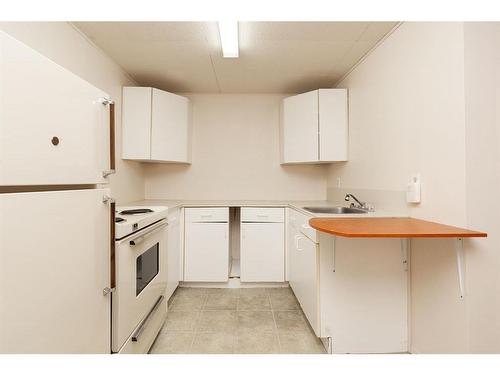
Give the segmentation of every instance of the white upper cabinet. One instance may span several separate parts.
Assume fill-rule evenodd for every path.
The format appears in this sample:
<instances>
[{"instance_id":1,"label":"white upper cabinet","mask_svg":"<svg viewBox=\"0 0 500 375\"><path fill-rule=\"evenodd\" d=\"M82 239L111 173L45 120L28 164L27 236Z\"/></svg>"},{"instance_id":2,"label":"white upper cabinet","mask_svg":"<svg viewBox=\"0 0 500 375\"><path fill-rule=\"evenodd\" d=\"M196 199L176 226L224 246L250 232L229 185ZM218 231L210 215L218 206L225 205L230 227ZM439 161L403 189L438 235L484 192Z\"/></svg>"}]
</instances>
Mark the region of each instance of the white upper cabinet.
<instances>
[{"instance_id":1,"label":"white upper cabinet","mask_svg":"<svg viewBox=\"0 0 500 375\"><path fill-rule=\"evenodd\" d=\"M188 98L149 87L123 87L123 159L159 162L191 163L191 106Z\"/></svg>"},{"instance_id":2,"label":"white upper cabinet","mask_svg":"<svg viewBox=\"0 0 500 375\"><path fill-rule=\"evenodd\" d=\"M286 98L282 102L280 127L281 149L281 164L304 163L324 163L347 160L348 128L347 89L320 89Z\"/></svg>"},{"instance_id":3,"label":"white upper cabinet","mask_svg":"<svg viewBox=\"0 0 500 375\"><path fill-rule=\"evenodd\" d=\"M110 143L114 144L114 105L108 101L108 95L71 72L60 66L34 50L5 33L0 31L0 185L8 186L17 185L47 185L94 184L107 182L106 176L114 167L114 150L110 148Z\"/></svg>"}]
</instances>

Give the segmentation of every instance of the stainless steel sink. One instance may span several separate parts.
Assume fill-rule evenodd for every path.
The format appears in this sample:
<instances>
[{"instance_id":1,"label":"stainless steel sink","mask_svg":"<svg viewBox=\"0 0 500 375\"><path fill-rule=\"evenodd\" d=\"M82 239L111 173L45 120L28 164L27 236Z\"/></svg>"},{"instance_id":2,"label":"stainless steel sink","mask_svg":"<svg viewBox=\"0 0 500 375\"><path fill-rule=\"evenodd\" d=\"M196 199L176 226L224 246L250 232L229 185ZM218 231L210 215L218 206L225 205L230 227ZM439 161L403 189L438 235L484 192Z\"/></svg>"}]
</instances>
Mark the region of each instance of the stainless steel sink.
<instances>
[{"instance_id":1,"label":"stainless steel sink","mask_svg":"<svg viewBox=\"0 0 500 375\"><path fill-rule=\"evenodd\" d=\"M303 207L303 209L308 211L312 213L335 214L364 214L368 212L367 210L366 210L355 208L339 206L335 206L337 207Z\"/></svg>"}]
</instances>

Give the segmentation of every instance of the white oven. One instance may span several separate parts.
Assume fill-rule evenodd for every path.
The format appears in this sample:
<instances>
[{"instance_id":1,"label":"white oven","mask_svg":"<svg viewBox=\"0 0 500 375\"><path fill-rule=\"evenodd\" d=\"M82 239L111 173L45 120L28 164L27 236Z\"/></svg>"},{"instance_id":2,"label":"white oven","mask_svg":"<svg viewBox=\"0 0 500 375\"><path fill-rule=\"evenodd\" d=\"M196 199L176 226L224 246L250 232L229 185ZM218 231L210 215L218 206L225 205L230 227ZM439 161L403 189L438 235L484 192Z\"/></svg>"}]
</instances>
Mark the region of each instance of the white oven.
<instances>
[{"instance_id":1,"label":"white oven","mask_svg":"<svg viewBox=\"0 0 500 375\"><path fill-rule=\"evenodd\" d=\"M162 219L115 242L115 272L116 288L112 296L112 352L129 353L143 353L148 351L166 317L166 302L165 298L167 262L167 219Z\"/></svg>"}]
</instances>

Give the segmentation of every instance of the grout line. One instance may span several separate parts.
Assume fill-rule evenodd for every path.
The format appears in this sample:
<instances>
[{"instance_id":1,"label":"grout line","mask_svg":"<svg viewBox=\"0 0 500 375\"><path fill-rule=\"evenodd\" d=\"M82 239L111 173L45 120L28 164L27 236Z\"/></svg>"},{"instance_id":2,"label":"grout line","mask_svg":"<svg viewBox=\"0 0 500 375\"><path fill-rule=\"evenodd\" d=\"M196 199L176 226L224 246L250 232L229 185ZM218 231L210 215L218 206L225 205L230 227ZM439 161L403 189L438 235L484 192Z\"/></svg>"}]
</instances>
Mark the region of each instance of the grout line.
<instances>
[{"instance_id":1,"label":"grout line","mask_svg":"<svg viewBox=\"0 0 500 375\"><path fill-rule=\"evenodd\" d=\"M279 354L282 354L283 350L278 329L275 315L275 311L271 304L271 310L275 327L276 333L276 337L278 342ZM270 301L270 303L272 303L271 301L270 294L268 297Z\"/></svg>"},{"instance_id":2,"label":"grout line","mask_svg":"<svg viewBox=\"0 0 500 375\"><path fill-rule=\"evenodd\" d=\"M235 355L237 347L239 327L238 322L238 311L249 312L271 312L274 324L273 331L268 333L273 333L278 345L279 353L283 355L283 345L280 338L280 332L277 325L276 314L281 311L290 312L298 312L307 320L301 308L295 309L277 309L273 308L271 294L268 288L265 294L269 302L270 310L239 310L240 306L241 290L237 293L236 310L205 310L210 294L207 289L203 291L200 310L195 310L197 313L192 331L192 337L188 347L187 352L193 354L194 343L201 333L206 332L200 330L200 324L202 315L204 311L234 311L237 320L235 330L232 331L232 346L231 353ZM315 336L310 325L307 334L312 334ZM180 295L176 293L173 297L173 303ZM206 354L208 353L203 353L204 349L202 346L200 354ZM214 333L220 332L218 331L208 331ZM307 332L301 330L300 333L305 333ZM292 330L291 333L299 333ZM187 311L194 311L192 310L184 310ZM286 333L287 331L282 331Z\"/></svg>"},{"instance_id":3,"label":"grout line","mask_svg":"<svg viewBox=\"0 0 500 375\"><path fill-rule=\"evenodd\" d=\"M198 326L201 320L202 313L206 304L208 297L208 293L205 293L203 297L204 299L202 303L196 319L195 320L193 331L193 336L191 342L189 346L188 353L192 354L192 350L195 340L198 335Z\"/></svg>"}]
</instances>

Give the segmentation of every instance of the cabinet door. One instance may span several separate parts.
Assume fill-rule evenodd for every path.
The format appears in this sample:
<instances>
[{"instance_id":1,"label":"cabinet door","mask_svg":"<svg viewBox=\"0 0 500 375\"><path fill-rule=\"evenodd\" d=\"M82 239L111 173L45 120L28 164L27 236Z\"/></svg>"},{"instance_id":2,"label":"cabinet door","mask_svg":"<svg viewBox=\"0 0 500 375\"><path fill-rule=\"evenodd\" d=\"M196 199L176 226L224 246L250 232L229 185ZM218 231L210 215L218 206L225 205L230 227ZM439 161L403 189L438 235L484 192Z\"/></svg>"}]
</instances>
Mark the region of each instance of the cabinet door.
<instances>
[{"instance_id":1,"label":"cabinet door","mask_svg":"<svg viewBox=\"0 0 500 375\"><path fill-rule=\"evenodd\" d=\"M122 155L123 159L140 160L151 160L151 127L152 105L152 88L148 87L123 87L122 93L123 97L122 100L123 104L122 113L123 144Z\"/></svg>"},{"instance_id":2,"label":"cabinet door","mask_svg":"<svg viewBox=\"0 0 500 375\"><path fill-rule=\"evenodd\" d=\"M180 209L175 209L168 214L168 242L167 249L168 247L167 264L167 280L166 299L169 299L179 284L180 278L180 227Z\"/></svg>"},{"instance_id":3,"label":"cabinet door","mask_svg":"<svg viewBox=\"0 0 500 375\"><path fill-rule=\"evenodd\" d=\"M109 204L103 203L103 196L109 194L109 189L88 189L71 191L0 194L0 353L110 353L110 294L103 296L103 289L110 286L110 220Z\"/></svg>"},{"instance_id":4,"label":"cabinet door","mask_svg":"<svg viewBox=\"0 0 500 375\"><path fill-rule=\"evenodd\" d=\"M319 264L317 244L302 235L298 235L296 242L295 252L292 258L293 276L293 290L310 324L318 337L320 333L319 326L319 272L318 270Z\"/></svg>"},{"instance_id":5,"label":"cabinet door","mask_svg":"<svg viewBox=\"0 0 500 375\"><path fill-rule=\"evenodd\" d=\"M348 136L348 118L347 89L319 89L319 160L324 162L331 161L347 161Z\"/></svg>"},{"instance_id":6,"label":"cabinet door","mask_svg":"<svg viewBox=\"0 0 500 375\"><path fill-rule=\"evenodd\" d=\"M297 220L294 214L290 212L290 217L288 231L287 251L288 273L288 280L291 288L295 291L297 284L297 276L298 272L297 267L298 262L297 259L297 242L301 235L299 230L297 226Z\"/></svg>"},{"instance_id":7,"label":"cabinet door","mask_svg":"<svg viewBox=\"0 0 500 375\"><path fill-rule=\"evenodd\" d=\"M105 183L102 173L109 168L109 110L100 100L108 95L5 33L0 31L0 185L36 185Z\"/></svg>"},{"instance_id":8,"label":"cabinet door","mask_svg":"<svg viewBox=\"0 0 500 375\"><path fill-rule=\"evenodd\" d=\"M224 282L228 280L229 272L229 252L228 229L228 223L202 223L186 222L185 233L185 266L184 281L213 282Z\"/></svg>"},{"instance_id":9,"label":"cabinet door","mask_svg":"<svg viewBox=\"0 0 500 375\"><path fill-rule=\"evenodd\" d=\"M282 154L282 163L317 162L319 157L318 152L318 90L283 99L281 126Z\"/></svg>"},{"instance_id":10,"label":"cabinet door","mask_svg":"<svg viewBox=\"0 0 500 375\"><path fill-rule=\"evenodd\" d=\"M241 265L241 281L246 282L283 282L285 265L284 258L284 223L241 223L240 259Z\"/></svg>"},{"instance_id":11,"label":"cabinet door","mask_svg":"<svg viewBox=\"0 0 500 375\"><path fill-rule=\"evenodd\" d=\"M190 161L189 150L189 99L184 97L156 89L153 89L152 104L151 160L181 162L186 163Z\"/></svg>"}]
</instances>

